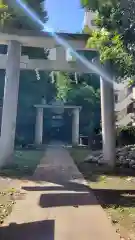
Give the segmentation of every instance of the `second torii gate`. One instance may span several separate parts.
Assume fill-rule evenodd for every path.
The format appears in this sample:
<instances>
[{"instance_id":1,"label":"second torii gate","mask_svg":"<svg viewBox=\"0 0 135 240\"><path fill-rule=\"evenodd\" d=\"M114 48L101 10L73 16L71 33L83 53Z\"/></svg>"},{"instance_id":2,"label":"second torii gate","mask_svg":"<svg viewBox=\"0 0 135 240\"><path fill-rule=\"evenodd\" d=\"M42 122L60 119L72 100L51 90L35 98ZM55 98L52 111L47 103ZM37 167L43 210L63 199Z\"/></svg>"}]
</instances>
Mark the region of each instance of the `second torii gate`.
<instances>
[{"instance_id":1,"label":"second torii gate","mask_svg":"<svg viewBox=\"0 0 135 240\"><path fill-rule=\"evenodd\" d=\"M43 102L40 104L38 104L34 106L36 109L36 117L35 134L35 144L37 145L42 144L43 132L43 110L45 109L60 108L59 106L55 106L48 104L44 104ZM81 107L79 106L67 105L63 105L63 109L70 109L72 112L72 145L74 146L78 146L79 144L79 113L81 109Z\"/></svg>"},{"instance_id":2,"label":"second torii gate","mask_svg":"<svg viewBox=\"0 0 135 240\"><path fill-rule=\"evenodd\" d=\"M17 29L0 29L0 44L8 44L8 55L1 55L0 60L0 69L6 69L3 105L2 116L1 134L0 143L0 167L6 163L6 159L10 157L14 150L14 145L16 125L17 108L18 100L19 83L20 69L31 70L35 70L35 69L47 71L64 71L68 72L89 73L94 73L79 60L74 61L76 62L69 62L66 58L66 53L65 49L56 43L55 39L48 34L32 31L21 31ZM114 131L115 127L113 113L114 115L114 108L113 103L114 99L113 92L113 85L105 81L101 77L101 104L102 122L103 144L103 148L104 160L109 166L114 166L115 160L115 136ZM56 47L56 60L52 60L30 59L27 57L21 56L21 47L23 46L38 47L51 49ZM86 42L89 36L85 34L76 34L58 33L59 37L63 38L74 50L83 50L82 53L89 52L85 48Z\"/></svg>"}]
</instances>

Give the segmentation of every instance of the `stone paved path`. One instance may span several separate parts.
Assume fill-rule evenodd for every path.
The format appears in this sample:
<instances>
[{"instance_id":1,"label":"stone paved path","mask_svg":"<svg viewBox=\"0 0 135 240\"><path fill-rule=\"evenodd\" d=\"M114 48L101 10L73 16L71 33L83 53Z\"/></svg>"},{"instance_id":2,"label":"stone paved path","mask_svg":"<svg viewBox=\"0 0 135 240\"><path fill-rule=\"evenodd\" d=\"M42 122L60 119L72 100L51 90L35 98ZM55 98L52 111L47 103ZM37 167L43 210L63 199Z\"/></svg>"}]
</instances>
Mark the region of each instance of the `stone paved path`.
<instances>
[{"instance_id":1,"label":"stone paved path","mask_svg":"<svg viewBox=\"0 0 135 240\"><path fill-rule=\"evenodd\" d=\"M32 181L25 182L21 187L25 194L24 199L18 200L11 215L6 220L5 224L0 231L0 239L3 240L47 240L118 240L119 238L102 208L99 206L97 201L92 192L89 193L83 177L79 172L72 159L66 149L58 145L54 146L49 146L47 150L44 158L43 158L34 175Z\"/></svg>"}]
</instances>

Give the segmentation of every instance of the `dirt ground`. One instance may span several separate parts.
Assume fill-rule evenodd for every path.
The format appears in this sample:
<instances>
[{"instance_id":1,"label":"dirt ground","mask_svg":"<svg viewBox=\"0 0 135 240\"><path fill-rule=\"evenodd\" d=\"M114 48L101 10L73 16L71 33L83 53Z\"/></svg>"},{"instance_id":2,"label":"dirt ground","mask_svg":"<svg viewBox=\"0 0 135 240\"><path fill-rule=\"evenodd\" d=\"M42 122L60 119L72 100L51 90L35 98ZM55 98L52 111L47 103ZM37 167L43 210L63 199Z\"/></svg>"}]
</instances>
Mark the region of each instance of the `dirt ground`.
<instances>
[{"instance_id":1,"label":"dirt ground","mask_svg":"<svg viewBox=\"0 0 135 240\"><path fill-rule=\"evenodd\" d=\"M20 151L15 151L12 164L7 166L0 170L0 224L2 224L3 223L5 218L12 212L13 207L15 203L15 196L19 195L20 196L19 186L20 186L22 181L29 179L35 171L36 167L43 155L43 151L29 150L18 150Z\"/></svg>"}]
</instances>

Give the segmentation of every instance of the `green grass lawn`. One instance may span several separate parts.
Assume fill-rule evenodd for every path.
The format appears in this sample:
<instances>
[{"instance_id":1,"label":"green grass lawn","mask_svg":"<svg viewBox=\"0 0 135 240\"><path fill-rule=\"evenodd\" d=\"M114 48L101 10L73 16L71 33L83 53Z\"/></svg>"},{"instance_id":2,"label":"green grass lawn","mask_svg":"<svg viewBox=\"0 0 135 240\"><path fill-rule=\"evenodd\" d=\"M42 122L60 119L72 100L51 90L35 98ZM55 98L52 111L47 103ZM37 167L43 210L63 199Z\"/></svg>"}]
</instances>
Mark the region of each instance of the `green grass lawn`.
<instances>
[{"instance_id":1,"label":"green grass lawn","mask_svg":"<svg viewBox=\"0 0 135 240\"><path fill-rule=\"evenodd\" d=\"M90 150L86 148L70 148L69 150L73 158L76 163L77 164L81 164L79 163L84 162L84 159L90 154Z\"/></svg>"},{"instance_id":2,"label":"green grass lawn","mask_svg":"<svg viewBox=\"0 0 135 240\"><path fill-rule=\"evenodd\" d=\"M104 166L99 166L95 164L88 162L83 161L91 152L86 149L77 149L71 148L70 153L73 158L79 169L83 174L85 178L88 182L90 187L94 192L99 202L105 210L112 221L112 223L116 225L116 228L123 238L127 240L128 239L135 240L135 173L121 174L113 172L108 172L107 174L106 168L104 172Z\"/></svg>"},{"instance_id":3,"label":"green grass lawn","mask_svg":"<svg viewBox=\"0 0 135 240\"><path fill-rule=\"evenodd\" d=\"M31 176L34 172L44 153L44 151L40 150L24 150L20 151L15 151L11 164L7 166L2 168L0 171L0 176L15 177L20 177Z\"/></svg>"}]
</instances>

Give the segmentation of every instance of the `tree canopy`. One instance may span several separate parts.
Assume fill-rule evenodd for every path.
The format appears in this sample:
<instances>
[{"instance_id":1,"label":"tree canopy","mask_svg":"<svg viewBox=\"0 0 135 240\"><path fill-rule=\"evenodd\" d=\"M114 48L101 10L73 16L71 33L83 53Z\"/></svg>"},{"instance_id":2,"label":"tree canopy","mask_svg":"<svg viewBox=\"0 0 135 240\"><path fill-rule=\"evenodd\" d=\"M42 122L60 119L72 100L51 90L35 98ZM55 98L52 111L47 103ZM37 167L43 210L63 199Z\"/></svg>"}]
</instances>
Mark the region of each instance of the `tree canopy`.
<instances>
[{"instance_id":1,"label":"tree canopy","mask_svg":"<svg viewBox=\"0 0 135 240\"><path fill-rule=\"evenodd\" d=\"M87 47L91 47L94 46L99 50L100 54L102 60L106 60L110 59L117 75L121 77L130 77L135 74L135 41L134 43L135 35L135 4L134 0L120 0L122 1L116 0L81 0L82 6L88 9L96 12L95 24L97 25L97 30L91 33L91 39L89 39Z\"/></svg>"},{"instance_id":2,"label":"tree canopy","mask_svg":"<svg viewBox=\"0 0 135 240\"><path fill-rule=\"evenodd\" d=\"M117 3L118 0L81 0L81 2L82 6L90 10L95 11L99 11L100 13L101 8L105 5L109 6L113 6L115 7Z\"/></svg>"},{"instance_id":3,"label":"tree canopy","mask_svg":"<svg viewBox=\"0 0 135 240\"><path fill-rule=\"evenodd\" d=\"M21 29L23 28L26 29L32 29L37 27L35 22L34 24L32 20L32 19L29 18L21 8L17 4L15 0L0 0L0 22L1 26L13 27ZM47 13L43 7L42 0L34 0L36 1L30 0L25 0L25 2L28 6L31 9L36 13L43 22L46 22L47 20ZM39 25L38 28L39 30Z\"/></svg>"},{"instance_id":4,"label":"tree canopy","mask_svg":"<svg viewBox=\"0 0 135 240\"><path fill-rule=\"evenodd\" d=\"M96 49L95 48L99 51L101 63L103 63L107 61L108 59L111 63L111 65L117 77L121 76L122 77L128 77L134 75L135 71L134 69L135 65L133 57L131 54L129 54L125 47L120 35L118 33L114 32L110 32L103 28L100 30L94 30L91 35L87 43L87 47Z\"/></svg>"},{"instance_id":5,"label":"tree canopy","mask_svg":"<svg viewBox=\"0 0 135 240\"><path fill-rule=\"evenodd\" d=\"M67 98L67 102L70 104L81 106L82 106L82 109L80 113L80 127L81 133L90 136L93 132L95 127L99 128L100 126L100 91L94 87L92 83L87 84L86 82L87 80L87 76L83 75L82 74L83 82L80 84L74 85L68 92ZM93 83L95 80L93 75L93 77ZM85 78L86 76L86 80Z\"/></svg>"}]
</instances>

